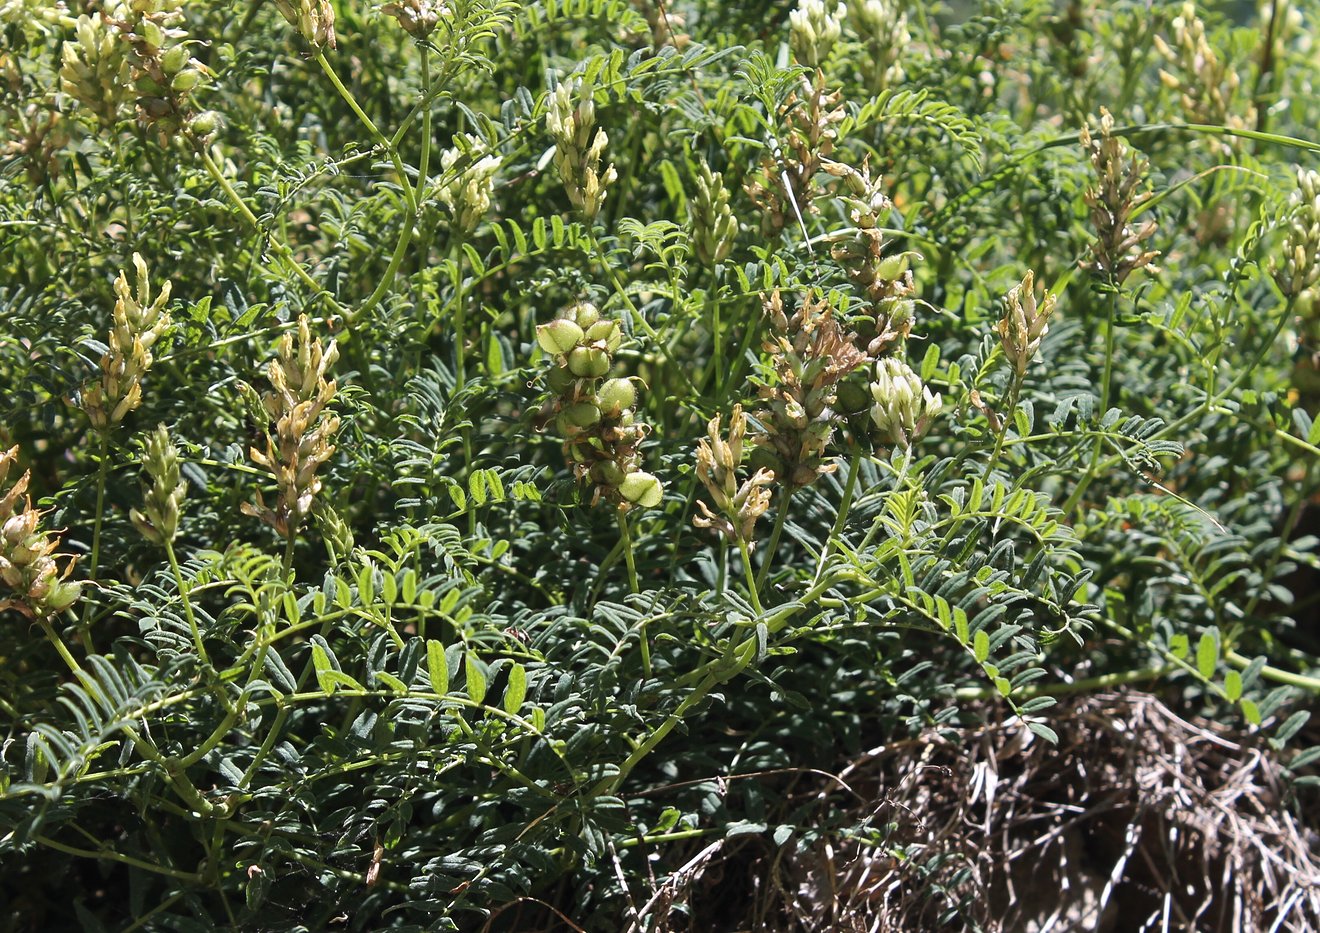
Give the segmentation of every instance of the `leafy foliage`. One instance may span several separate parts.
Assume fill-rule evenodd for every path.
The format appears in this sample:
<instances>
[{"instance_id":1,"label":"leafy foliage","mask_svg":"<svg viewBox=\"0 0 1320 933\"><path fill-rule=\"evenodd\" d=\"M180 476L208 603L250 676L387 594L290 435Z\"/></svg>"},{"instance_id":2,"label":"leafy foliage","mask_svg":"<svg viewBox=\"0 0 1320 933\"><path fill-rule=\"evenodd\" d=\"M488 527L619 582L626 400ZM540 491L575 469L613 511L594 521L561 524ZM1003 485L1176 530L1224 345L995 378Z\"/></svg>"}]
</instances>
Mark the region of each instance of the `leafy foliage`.
<instances>
[{"instance_id":1,"label":"leafy foliage","mask_svg":"<svg viewBox=\"0 0 1320 933\"><path fill-rule=\"evenodd\" d=\"M566 919L587 930L682 928L694 840L758 836L786 852L857 840L916 866L905 884L952 920L974 916L939 865L826 790L808 807L775 777L831 772L864 749L988 721L1055 744L1057 697L1141 683L1181 710L1229 722L1291 763L1283 807L1306 803L1318 753L1304 747L1320 656L1312 610L1317 444L1320 205L1306 171L1320 152L1313 6L1276 2L1242 23L1191 5L987 3L929 7L879 0L828 6L603 0L398 0L380 7L329 0L0 3L0 453L13 447L36 505L8 504L78 557L79 602L65 610L28 578L38 532L6 522L0 536L0 705L5 710L0 842L15 928L517 929ZM129 287L139 253L166 314L141 323ZM139 535L144 495L154 496L152 535Z\"/></svg>"}]
</instances>

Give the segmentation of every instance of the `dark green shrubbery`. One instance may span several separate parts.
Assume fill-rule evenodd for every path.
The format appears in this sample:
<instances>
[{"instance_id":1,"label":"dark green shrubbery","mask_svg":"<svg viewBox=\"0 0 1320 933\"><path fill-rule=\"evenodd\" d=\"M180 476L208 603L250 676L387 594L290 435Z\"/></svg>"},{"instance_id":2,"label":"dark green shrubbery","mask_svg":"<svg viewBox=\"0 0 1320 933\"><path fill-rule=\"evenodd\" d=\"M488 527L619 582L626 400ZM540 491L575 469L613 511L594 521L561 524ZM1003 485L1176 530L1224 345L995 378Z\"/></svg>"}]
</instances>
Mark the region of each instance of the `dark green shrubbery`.
<instances>
[{"instance_id":1,"label":"dark green shrubbery","mask_svg":"<svg viewBox=\"0 0 1320 933\"><path fill-rule=\"evenodd\" d=\"M1057 742L1056 697L1141 684L1183 712L1227 722L1281 767L1275 807L1290 814L1306 802L1305 708L1320 685L1320 641L1308 627L1309 502L1316 493L1320 250L1320 67L1310 33L1319 9L1281 0L1235 24L1213 7L986 2L970 9L874 0L725 4L696 0L398 0L379 6L335 0L0 0L0 572L3 898L14 929L536 929L791 926L765 890L729 890L686 922L718 839L752 838L778 862L860 844L908 898L854 907L873 924L986 923L987 898L955 860L908 832L923 814L858 804L836 773L864 749L983 732L1017 744ZM1313 891L1257 905L1256 923L1320 923Z\"/></svg>"}]
</instances>

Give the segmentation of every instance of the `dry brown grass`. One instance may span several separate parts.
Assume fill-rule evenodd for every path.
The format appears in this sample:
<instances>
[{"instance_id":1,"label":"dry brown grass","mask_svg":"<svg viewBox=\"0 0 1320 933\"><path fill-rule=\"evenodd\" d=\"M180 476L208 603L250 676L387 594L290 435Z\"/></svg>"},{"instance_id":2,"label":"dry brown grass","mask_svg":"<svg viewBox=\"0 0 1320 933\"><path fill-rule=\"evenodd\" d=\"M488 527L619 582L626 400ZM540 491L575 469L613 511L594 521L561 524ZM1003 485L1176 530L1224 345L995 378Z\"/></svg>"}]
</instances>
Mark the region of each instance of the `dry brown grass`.
<instances>
[{"instance_id":1,"label":"dry brown grass","mask_svg":"<svg viewBox=\"0 0 1320 933\"><path fill-rule=\"evenodd\" d=\"M1059 747L1048 746L1023 728L965 730L956 742L937 736L873 748L827 779L819 771L794 781L790 794L799 805L813 795L853 800L855 818L876 831L874 839L839 837L801 853L761 836L696 843L673 874L640 903L641 928L679 930L847 931L851 933L937 929L979 929L991 931L1307 931L1320 929L1320 840L1315 819L1298 819L1277 758L1261 740L1215 724L1182 718L1152 694L1127 692L1074 699L1058 707ZM909 854L905 861L892 856L899 845Z\"/></svg>"}]
</instances>

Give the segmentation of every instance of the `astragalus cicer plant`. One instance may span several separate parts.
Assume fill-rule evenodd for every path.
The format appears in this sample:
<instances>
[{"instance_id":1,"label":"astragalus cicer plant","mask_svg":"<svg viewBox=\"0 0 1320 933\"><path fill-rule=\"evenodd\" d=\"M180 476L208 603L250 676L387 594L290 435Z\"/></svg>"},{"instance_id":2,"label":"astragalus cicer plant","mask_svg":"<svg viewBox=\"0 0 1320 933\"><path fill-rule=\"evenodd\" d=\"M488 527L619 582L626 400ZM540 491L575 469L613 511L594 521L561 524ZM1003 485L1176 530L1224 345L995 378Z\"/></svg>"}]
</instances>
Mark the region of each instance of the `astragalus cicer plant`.
<instances>
[{"instance_id":1,"label":"astragalus cicer plant","mask_svg":"<svg viewBox=\"0 0 1320 933\"><path fill-rule=\"evenodd\" d=\"M1013 929L1077 914L1068 892L1092 889L1060 858L1047 906L999 896L1022 882L1013 854L1115 831L1127 811L1068 783L1067 820L1056 802L1016 795L1023 821L991 824L1003 803L992 762L1027 762L1048 779L1055 741L1081 742L1093 724L1059 698L1146 690L1188 723L1215 718L1218 755L1248 748L1273 781L1216 798L1263 799L1280 815L1273 831L1243 806L1230 824L1275 832L1305 822L1320 648L1310 630L1318 460L1315 128L1319 77L1306 14L1277 3L1230 25L1214 9L1015 1L948 9L885 1L716 4L713 0L0 4L0 896L20 929ZM1320 914L1307 847L1277 845L1286 872L1237 859L1230 884L1183 883L1192 859L1172 859L1142 826L1195 826L1207 852L1232 851L1216 818L1175 814L1167 797L1140 797L1126 843L1094 876L1135 925L1167 916L1229 918L1241 929L1314 929ZM978 762L976 797L933 833L927 813L890 804L888 777L917 773L932 810L965 799L924 757Z\"/></svg>"}]
</instances>

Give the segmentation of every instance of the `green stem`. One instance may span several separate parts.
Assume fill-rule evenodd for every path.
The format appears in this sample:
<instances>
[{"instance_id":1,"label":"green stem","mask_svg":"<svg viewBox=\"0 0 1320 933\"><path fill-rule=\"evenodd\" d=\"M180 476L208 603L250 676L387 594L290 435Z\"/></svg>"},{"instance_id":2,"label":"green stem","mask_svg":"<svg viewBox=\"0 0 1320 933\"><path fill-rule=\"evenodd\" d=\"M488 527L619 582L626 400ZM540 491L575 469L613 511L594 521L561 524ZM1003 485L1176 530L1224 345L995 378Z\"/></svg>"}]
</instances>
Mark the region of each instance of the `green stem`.
<instances>
[{"instance_id":1,"label":"green stem","mask_svg":"<svg viewBox=\"0 0 1320 933\"><path fill-rule=\"evenodd\" d=\"M764 588L770 569L775 557L786 519L794 490L790 485L785 490L780 499L775 521L762 564L756 580L756 587L758 591Z\"/></svg>"},{"instance_id":2,"label":"green stem","mask_svg":"<svg viewBox=\"0 0 1320 933\"><path fill-rule=\"evenodd\" d=\"M996 443L991 456L982 475L982 482L988 481L1001 456L1009 428L1013 421L1017 406L1022 385L1022 377L1015 372L1012 380L1004 419L997 436Z\"/></svg>"},{"instance_id":3,"label":"green stem","mask_svg":"<svg viewBox=\"0 0 1320 933\"><path fill-rule=\"evenodd\" d=\"M747 542L740 537L738 541L743 568L748 588L750 601L758 616L762 615L764 611L760 598L755 575L750 557L750 552Z\"/></svg>"},{"instance_id":4,"label":"green stem","mask_svg":"<svg viewBox=\"0 0 1320 933\"><path fill-rule=\"evenodd\" d=\"M79 681L85 681L89 679L79 663L73 656L64 642L54 630L48 619L39 618L38 622L46 636L64 661L71 672Z\"/></svg>"},{"instance_id":5,"label":"green stem","mask_svg":"<svg viewBox=\"0 0 1320 933\"><path fill-rule=\"evenodd\" d=\"M461 392L466 382L466 339L464 262L463 239L462 231L455 230L453 234L452 257L454 268L455 305L454 320L456 351L455 393ZM470 468L471 458L469 450L468 457Z\"/></svg>"},{"instance_id":6,"label":"green stem","mask_svg":"<svg viewBox=\"0 0 1320 933\"><path fill-rule=\"evenodd\" d=\"M202 880L200 874L186 872L159 865L106 849L98 850L83 849L62 843L43 835L36 835L35 841L54 850L78 857L114 861L143 870L181 880L198 883Z\"/></svg>"},{"instance_id":7,"label":"green stem","mask_svg":"<svg viewBox=\"0 0 1320 933\"><path fill-rule=\"evenodd\" d=\"M840 539L854 497L863 456L860 444L853 444L851 452L848 473L846 477L842 496L836 517L825 545L822 549L813 583L818 583L825 569L828 557L835 544Z\"/></svg>"},{"instance_id":8,"label":"green stem","mask_svg":"<svg viewBox=\"0 0 1320 933\"><path fill-rule=\"evenodd\" d=\"M1264 665L1260 670L1260 676L1265 679L1277 683L1296 687L1312 693L1320 693L1320 678L1299 674L1268 665ZM1252 660L1234 650L1230 650L1225 653L1225 658L1237 668L1244 669L1250 665Z\"/></svg>"},{"instance_id":9,"label":"green stem","mask_svg":"<svg viewBox=\"0 0 1320 933\"><path fill-rule=\"evenodd\" d=\"M105 493L108 467L109 440L107 432L101 432L98 457L98 466L96 486L96 498L92 541L89 559L88 580L95 583L99 569L100 545L103 523ZM85 600L79 628L79 637L87 654L95 653L89 624L91 608L91 600Z\"/></svg>"},{"instance_id":10,"label":"green stem","mask_svg":"<svg viewBox=\"0 0 1320 933\"><path fill-rule=\"evenodd\" d=\"M622 545L629 581L630 591L635 595L640 593L629 523L625 512L619 511L618 517L621 534Z\"/></svg>"},{"instance_id":11,"label":"green stem","mask_svg":"<svg viewBox=\"0 0 1320 933\"><path fill-rule=\"evenodd\" d=\"M346 311L327 290L317 283L294 257L287 243L275 240L262 226L260 222L204 147L199 153L204 166L231 203L258 236L263 238L267 247L279 257L286 267L312 290L313 294L325 302L336 315L348 320Z\"/></svg>"},{"instance_id":12,"label":"green stem","mask_svg":"<svg viewBox=\"0 0 1320 933\"><path fill-rule=\"evenodd\" d=\"M664 345L656 331L651 327L626 291L623 282L609 260L593 229L588 225L587 232L589 241L598 260L606 272L616 293L624 303L628 310L635 327L641 329L653 343L660 353L664 353Z\"/></svg>"},{"instance_id":13,"label":"green stem","mask_svg":"<svg viewBox=\"0 0 1320 933\"><path fill-rule=\"evenodd\" d=\"M341 97L368 131L375 143L383 149L391 160L399 177L399 183L410 212L416 214L417 206L414 190L397 147L385 137L370 118L362 109L352 92L346 87L322 50L317 53L316 60ZM426 110L422 114L425 119Z\"/></svg>"},{"instance_id":14,"label":"green stem","mask_svg":"<svg viewBox=\"0 0 1320 933\"><path fill-rule=\"evenodd\" d=\"M204 665L209 664L209 660L194 613L189 590L184 580L172 541L166 540L165 545L166 552L171 568L183 605L186 618L200 662Z\"/></svg>"},{"instance_id":15,"label":"green stem","mask_svg":"<svg viewBox=\"0 0 1320 933\"><path fill-rule=\"evenodd\" d=\"M1116 284L1111 277L1110 284L1111 290L1107 313L1105 332L1105 359L1101 390L1101 403L1098 415L1101 420L1107 414L1110 404L1114 354L1117 308L1120 292ZM1103 468L1099 461L1103 446L1103 438L1097 437L1094 442L1091 457L1085 473L1063 507L1064 515L1071 515L1093 480Z\"/></svg>"}]
</instances>

